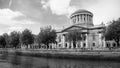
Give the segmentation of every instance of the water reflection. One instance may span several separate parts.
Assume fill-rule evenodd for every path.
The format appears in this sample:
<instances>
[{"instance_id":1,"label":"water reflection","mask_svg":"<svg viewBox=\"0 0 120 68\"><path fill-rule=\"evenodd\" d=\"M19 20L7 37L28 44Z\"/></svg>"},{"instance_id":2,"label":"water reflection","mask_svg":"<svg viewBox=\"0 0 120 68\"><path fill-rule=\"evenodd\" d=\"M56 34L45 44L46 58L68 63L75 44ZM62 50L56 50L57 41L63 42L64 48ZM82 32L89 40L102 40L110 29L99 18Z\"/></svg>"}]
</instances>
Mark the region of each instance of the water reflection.
<instances>
[{"instance_id":1,"label":"water reflection","mask_svg":"<svg viewBox=\"0 0 120 68\"><path fill-rule=\"evenodd\" d=\"M48 58L50 59L44 58L31 57L25 56L11 55L6 54L2 54L0 57L0 60L6 60L5 64L2 63L4 62L0 62L0 66L1 64L4 65L9 65L8 68L118 68L120 67L120 63L118 62L114 62L110 61L112 62L108 61L110 62L106 61L94 61L80 60L76 60L70 59L72 60L64 59L52 59ZM2 68L4 68L3 66Z\"/></svg>"}]
</instances>

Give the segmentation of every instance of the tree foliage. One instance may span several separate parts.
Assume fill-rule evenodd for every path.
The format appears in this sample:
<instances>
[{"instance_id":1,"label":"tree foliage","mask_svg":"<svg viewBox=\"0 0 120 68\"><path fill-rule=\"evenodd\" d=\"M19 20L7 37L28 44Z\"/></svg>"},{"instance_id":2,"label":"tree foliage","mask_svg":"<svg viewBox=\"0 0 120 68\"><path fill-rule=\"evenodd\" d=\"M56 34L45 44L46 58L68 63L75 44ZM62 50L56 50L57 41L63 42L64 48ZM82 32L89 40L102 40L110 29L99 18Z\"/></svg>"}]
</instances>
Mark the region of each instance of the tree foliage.
<instances>
[{"instance_id":1,"label":"tree foliage","mask_svg":"<svg viewBox=\"0 0 120 68\"><path fill-rule=\"evenodd\" d=\"M20 42L20 34L18 32L14 31L10 33L10 39L9 37L10 45L11 45L16 48L19 44Z\"/></svg>"},{"instance_id":2,"label":"tree foliage","mask_svg":"<svg viewBox=\"0 0 120 68\"><path fill-rule=\"evenodd\" d=\"M33 44L34 42L34 37L31 31L27 29L26 29L22 32L21 37L21 43L28 46L29 44Z\"/></svg>"},{"instance_id":3,"label":"tree foliage","mask_svg":"<svg viewBox=\"0 0 120 68\"><path fill-rule=\"evenodd\" d=\"M0 43L1 47L5 47L6 43L5 38L2 36L0 36Z\"/></svg>"},{"instance_id":4,"label":"tree foliage","mask_svg":"<svg viewBox=\"0 0 120 68\"><path fill-rule=\"evenodd\" d=\"M105 39L108 40L114 40L117 44L119 47L120 35L120 19L116 20L117 21L113 20L110 25L106 28L105 35Z\"/></svg>"},{"instance_id":5,"label":"tree foliage","mask_svg":"<svg viewBox=\"0 0 120 68\"><path fill-rule=\"evenodd\" d=\"M6 33L4 33L3 36L5 39L6 43L6 47L10 47L10 39L8 34Z\"/></svg>"},{"instance_id":6,"label":"tree foliage","mask_svg":"<svg viewBox=\"0 0 120 68\"><path fill-rule=\"evenodd\" d=\"M38 35L38 42L39 44L42 43L48 46L46 47L49 48L49 43L55 43L56 41L56 36L57 38L56 31L55 30L51 28L51 26L48 27L42 28L41 29L41 30L39 34Z\"/></svg>"}]
</instances>

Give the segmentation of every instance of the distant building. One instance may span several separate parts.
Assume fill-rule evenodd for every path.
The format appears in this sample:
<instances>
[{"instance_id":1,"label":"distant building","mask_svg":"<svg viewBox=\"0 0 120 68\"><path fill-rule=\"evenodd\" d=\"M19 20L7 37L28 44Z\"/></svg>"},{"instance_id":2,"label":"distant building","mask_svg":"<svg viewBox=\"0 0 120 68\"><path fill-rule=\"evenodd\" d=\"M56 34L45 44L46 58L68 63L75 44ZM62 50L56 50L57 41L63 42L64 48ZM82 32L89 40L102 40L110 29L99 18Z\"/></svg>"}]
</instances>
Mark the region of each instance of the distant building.
<instances>
[{"instance_id":1,"label":"distant building","mask_svg":"<svg viewBox=\"0 0 120 68\"><path fill-rule=\"evenodd\" d=\"M53 47L58 48L80 48L95 49L99 49L104 48L106 47L106 43L103 37L101 36L103 36L103 32L102 32L105 26L104 24L99 25L97 26L93 24L93 13L90 13L92 12L85 10L80 10L82 9L78 10L71 14L70 18L70 22L72 25L57 32L57 45ZM75 44L72 43L74 42L70 42L66 41L66 37L65 37L69 31L73 31L75 30L80 31L82 34L82 36L85 36L85 39L80 40L82 41L77 41L77 43ZM75 47L73 47L74 44Z\"/></svg>"}]
</instances>

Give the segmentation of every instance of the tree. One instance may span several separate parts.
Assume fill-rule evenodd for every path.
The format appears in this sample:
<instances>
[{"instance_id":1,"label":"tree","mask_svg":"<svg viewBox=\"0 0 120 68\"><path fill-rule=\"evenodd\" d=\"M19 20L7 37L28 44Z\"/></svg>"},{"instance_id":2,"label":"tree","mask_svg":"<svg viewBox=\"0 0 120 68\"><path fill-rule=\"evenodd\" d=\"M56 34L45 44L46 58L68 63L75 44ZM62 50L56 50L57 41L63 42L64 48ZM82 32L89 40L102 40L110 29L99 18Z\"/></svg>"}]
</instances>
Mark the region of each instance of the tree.
<instances>
[{"instance_id":1,"label":"tree","mask_svg":"<svg viewBox=\"0 0 120 68\"><path fill-rule=\"evenodd\" d=\"M9 36L7 33L4 33L3 36L5 39L6 43L6 47L10 47L10 43Z\"/></svg>"},{"instance_id":2,"label":"tree","mask_svg":"<svg viewBox=\"0 0 120 68\"><path fill-rule=\"evenodd\" d=\"M27 46L28 49L28 45L30 45L34 43L34 37L31 31L27 29L26 29L22 32L21 39L21 43Z\"/></svg>"},{"instance_id":3,"label":"tree","mask_svg":"<svg viewBox=\"0 0 120 68\"><path fill-rule=\"evenodd\" d=\"M57 38L56 31L55 30L51 28L51 26L48 27L42 28L41 29L41 30L39 34L38 35L38 43L41 44L42 43L46 45L47 47L48 48L49 48L49 44L52 43L56 43L56 36Z\"/></svg>"},{"instance_id":4,"label":"tree","mask_svg":"<svg viewBox=\"0 0 120 68\"><path fill-rule=\"evenodd\" d=\"M16 48L18 46L20 42L19 38L20 40L20 34L18 32L14 31L10 33L10 39L9 37L10 41L10 45L11 45Z\"/></svg>"},{"instance_id":5,"label":"tree","mask_svg":"<svg viewBox=\"0 0 120 68\"><path fill-rule=\"evenodd\" d=\"M107 26L104 36L105 34L105 39L108 40L114 40L117 44L118 48L120 45L119 46L120 36L120 19L119 19L115 21L114 19L108 27Z\"/></svg>"},{"instance_id":6,"label":"tree","mask_svg":"<svg viewBox=\"0 0 120 68\"><path fill-rule=\"evenodd\" d=\"M82 40L82 36L81 32L80 32L76 30L72 31L71 31L67 33L65 37L66 37L67 41L72 42L73 42L73 46L75 49L76 45L76 42ZM86 37L84 36L83 36L84 38Z\"/></svg>"},{"instance_id":7,"label":"tree","mask_svg":"<svg viewBox=\"0 0 120 68\"><path fill-rule=\"evenodd\" d=\"M5 38L2 36L0 36L0 43L1 47L4 47L5 49L6 43Z\"/></svg>"}]
</instances>

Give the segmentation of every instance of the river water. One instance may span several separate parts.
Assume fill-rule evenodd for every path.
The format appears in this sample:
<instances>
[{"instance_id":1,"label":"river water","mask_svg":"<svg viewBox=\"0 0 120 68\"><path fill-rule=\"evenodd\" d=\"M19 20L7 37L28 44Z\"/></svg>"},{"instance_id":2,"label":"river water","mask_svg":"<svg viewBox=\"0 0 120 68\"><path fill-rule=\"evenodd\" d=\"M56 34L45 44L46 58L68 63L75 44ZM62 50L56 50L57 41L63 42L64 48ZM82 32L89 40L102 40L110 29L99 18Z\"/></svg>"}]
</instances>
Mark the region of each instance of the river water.
<instances>
[{"instance_id":1,"label":"river water","mask_svg":"<svg viewBox=\"0 0 120 68\"><path fill-rule=\"evenodd\" d=\"M68 59L60 59L46 58L36 57L24 56L12 55L4 54L0 54L0 68L120 68L120 62L110 61L98 61L86 60L82 60L78 59L80 60Z\"/></svg>"}]
</instances>

